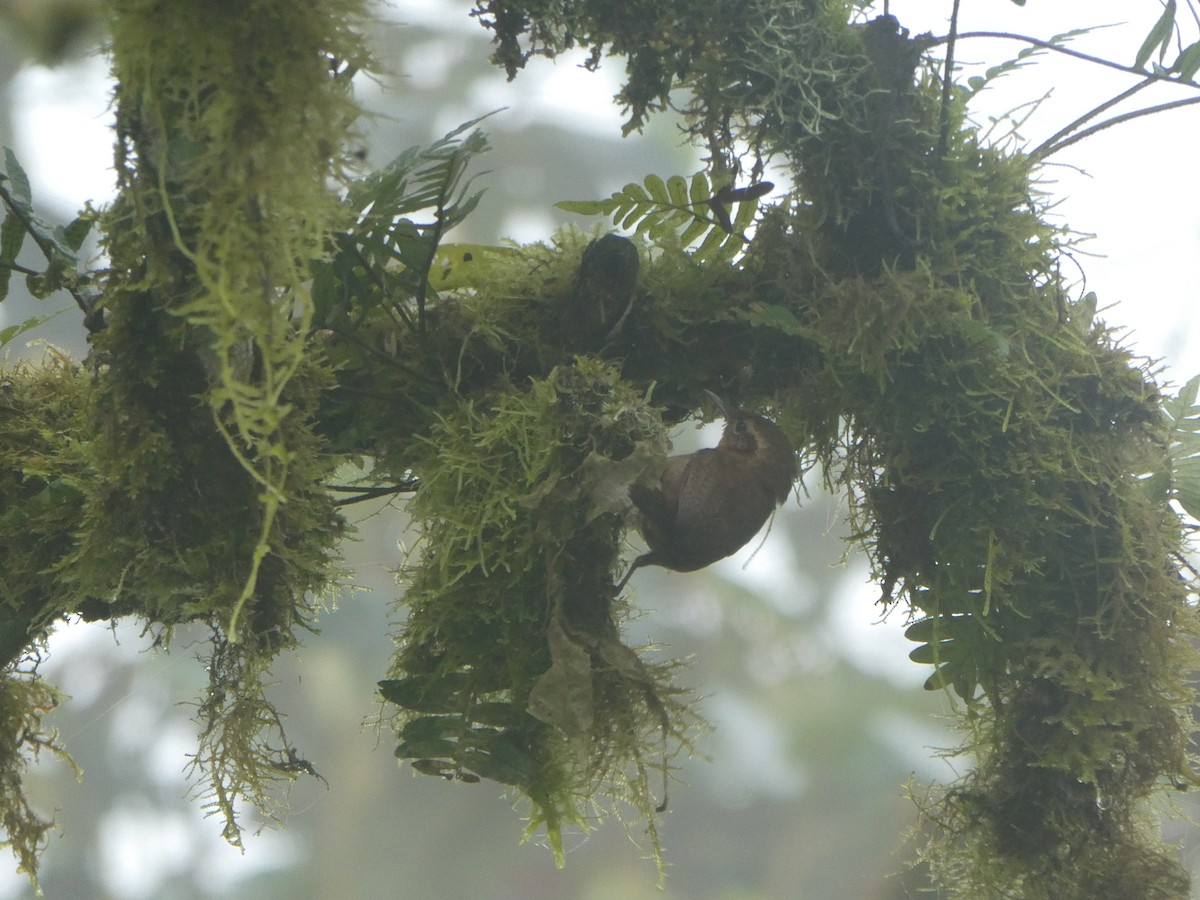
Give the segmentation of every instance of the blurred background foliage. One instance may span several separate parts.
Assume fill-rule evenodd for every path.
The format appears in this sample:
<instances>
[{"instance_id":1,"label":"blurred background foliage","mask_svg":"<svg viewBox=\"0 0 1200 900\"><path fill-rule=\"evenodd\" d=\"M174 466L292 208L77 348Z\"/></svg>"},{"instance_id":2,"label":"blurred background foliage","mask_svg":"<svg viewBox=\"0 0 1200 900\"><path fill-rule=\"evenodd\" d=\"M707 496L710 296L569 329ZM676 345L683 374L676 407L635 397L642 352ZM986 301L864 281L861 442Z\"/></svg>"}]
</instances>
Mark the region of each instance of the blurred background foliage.
<instances>
[{"instance_id":1,"label":"blurred background foliage","mask_svg":"<svg viewBox=\"0 0 1200 900\"><path fill-rule=\"evenodd\" d=\"M651 897L744 900L803 896L825 900L887 900L915 896L925 884L920 871L903 871L913 849L903 845L917 814L904 789L950 778L970 761L939 758L937 748L955 746L947 695L920 690L928 670L909 663L900 620L870 626L879 592L869 584L865 560L845 557L844 508L810 477L810 495L783 507L766 542L698 574L645 571L633 581L634 603L643 610L628 643L658 643L661 657L690 657L687 675L714 726L681 772L661 829L670 870L665 892L656 891L654 865L639 858L616 822L583 838L567 835L567 869L557 872L545 846L518 843L522 827L496 784L445 783L396 766L390 735L362 726L379 712L375 684L394 649L388 634L397 568L409 541L402 507L357 507L358 537L344 549L357 586L342 593L304 649L277 667L274 695L294 740L329 783L304 778L291 789L286 831L264 830L239 856L189 798L183 770L195 745L194 709L176 700L199 695L206 679L182 632L169 654L153 653L135 625L72 625L55 634L44 675L72 697L52 717L85 777L48 759L29 773L33 802L61 825L44 858L40 881L49 898L577 897L590 899ZM367 164L382 165L404 147L433 140L473 117L504 106L487 124L493 148L483 161L485 198L454 239L465 242L537 239L576 217L552 208L560 200L604 197L645 172L691 173L700 163L669 115L654 116L643 134L624 140L605 71L590 76L588 94L562 97L531 71L510 85L488 62L488 34L467 16L467 3L429 0L384 6L371 40L389 76L357 85L364 105L373 112L362 143ZM0 0L0 79L6 86L50 63L82 94L105 75L97 4L84 0ZM81 327L71 311L39 329L35 336L82 358ZM14 130L13 89L0 106L0 144L14 146L23 160L40 153ZM48 312L46 303L31 300L15 281L0 326ZM720 430L682 427L675 452L715 443ZM28 883L9 868L0 869L0 898L30 896ZM49 212L69 222L87 196ZM63 120L60 140L69 146L74 122ZM558 70L582 61L559 58Z\"/></svg>"}]
</instances>

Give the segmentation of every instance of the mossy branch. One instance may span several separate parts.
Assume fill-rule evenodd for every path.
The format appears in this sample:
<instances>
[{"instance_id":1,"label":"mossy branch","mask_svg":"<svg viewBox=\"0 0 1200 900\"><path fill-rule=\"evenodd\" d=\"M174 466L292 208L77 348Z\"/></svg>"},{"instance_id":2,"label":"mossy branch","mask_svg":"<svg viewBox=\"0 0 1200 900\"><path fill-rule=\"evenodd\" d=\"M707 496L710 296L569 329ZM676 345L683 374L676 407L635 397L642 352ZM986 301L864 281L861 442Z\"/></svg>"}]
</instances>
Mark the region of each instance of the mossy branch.
<instances>
[{"instance_id":1,"label":"mossy branch","mask_svg":"<svg viewBox=\"0 0 1200 900\"><path fill-rule=\"evenodd\" d=\"M380 692L393 704L399 755L426 773L467 781L487 777L523 792L561 858L560 828L604 805L632 804L659 854L656 820L674 755L688 752L697 719L671 664L652 663L620 642L625 600L612 596L631 484L662 472L666 427L690 414L704 385L774 411L795 442L850 499L856 539L871 553L886 603L906 603L918 661L935 666L929 687L957 692L977 768L925 807L939 830L928 854L943 882L968 897L1184 897L1187 878L1144 821L1145 804L1163 784L1190 784L1195 620L1172 493L1149 489L1176 442L1150 367L1120 346L1089 300L1068 303L1058 264L1070 238L1048 224L1025 157L981 146L955 91L941 92L921 56L926 46L889 17L850 27L844 3L711 3L686 11L653 3L614 23L595 6L484 6L510 72L532 53L580 40L630 55L632 80L622 91L634 127L679 84L694 90L688 129L713 152L708 185L726 183L748 146L755 174L774 155L794 176L790 194L757 212L753 237L734 254L688 254L683 245L681 180L651 181L625 215L658 224L635 241L563 231L547 244L487 249L441 246L447 223L475 207L467 166L486 140L467 126L350 187L345 203L328 190L354 110L340 61L362 58L352 2L259 0L214 23L193 3L112 2L122 196L102 219L110 258L94 382L66 366L20 377L3 420L4 540L20 563L4 611L31 643L63 614L136 615L165 627L199 619L214 626L211 691L200 706L202 792L238 841L237 798L267 807L275 780L316 771L284 737L262 687L271 659L310 625L345 527L326 488L339 461L371 458L380 484L421 485L410 505L424 538L409 566L397 655ZM45 832L23 805L13 740L0 786L18 814L9 831L22 863L34 860ZM31 720L9 716L9 739Z\"/></svg>"}]
</instances>

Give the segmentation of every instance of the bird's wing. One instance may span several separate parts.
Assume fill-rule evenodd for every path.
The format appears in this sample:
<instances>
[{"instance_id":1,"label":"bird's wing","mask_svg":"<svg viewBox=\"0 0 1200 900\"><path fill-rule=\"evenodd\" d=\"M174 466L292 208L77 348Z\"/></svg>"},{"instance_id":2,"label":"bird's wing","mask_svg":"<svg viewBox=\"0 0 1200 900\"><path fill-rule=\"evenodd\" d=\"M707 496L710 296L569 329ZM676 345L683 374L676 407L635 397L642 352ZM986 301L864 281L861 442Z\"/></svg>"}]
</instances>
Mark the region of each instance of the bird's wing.
<instances>
[{"instance_id":1,"label":"bird's wing","mask_svg":"<svg viewBox=\"0 0 1200 900\"><path fill-rule=\"evenodd\" d=\"M714 491L719 492L719 485L714 483L720 467L716 451L712 449L702 449L690 455L676 458L682 465L677 466L673 472L670 464L663 478L664 492L678 497L673 518L680 533L690 530L704 520L710 518L717 512L713 502Z\"/></svg>"}]
</instances>

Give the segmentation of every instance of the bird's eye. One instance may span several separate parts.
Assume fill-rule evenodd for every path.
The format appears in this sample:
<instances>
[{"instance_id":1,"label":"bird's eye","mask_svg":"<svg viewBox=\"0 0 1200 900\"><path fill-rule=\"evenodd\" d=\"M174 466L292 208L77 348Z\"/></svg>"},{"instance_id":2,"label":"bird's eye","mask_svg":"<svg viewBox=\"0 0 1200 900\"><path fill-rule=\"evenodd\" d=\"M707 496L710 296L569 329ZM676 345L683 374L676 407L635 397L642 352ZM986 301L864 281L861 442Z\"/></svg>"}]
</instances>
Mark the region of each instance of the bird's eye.
<instances>
[{"instance_id":1,"label":"bird's eye","mask_svg":"<svg viewBox=\"0 0 1200 900\"><path fill-rule=\"evenodd\" d=\"M733 429L735 434L746 434L749 430L749 422L744 419L739 419L734 424Z\"/></svg>"}]
</instances>

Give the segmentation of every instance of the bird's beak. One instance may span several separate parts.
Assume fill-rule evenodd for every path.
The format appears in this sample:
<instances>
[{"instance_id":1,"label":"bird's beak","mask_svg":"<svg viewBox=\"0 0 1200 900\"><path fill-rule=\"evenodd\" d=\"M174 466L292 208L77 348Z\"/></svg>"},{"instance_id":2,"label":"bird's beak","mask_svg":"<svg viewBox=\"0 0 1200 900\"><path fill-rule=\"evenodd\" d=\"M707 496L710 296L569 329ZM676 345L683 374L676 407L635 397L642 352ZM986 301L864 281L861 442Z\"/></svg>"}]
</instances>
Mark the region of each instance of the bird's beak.
<instances>
[{"instance_id":1,"label":"bird's beak","mask_svg":"<svg viewBox=\"0 0 1200 900\"><path fill-rule=\"evenodd\" d=\"M723 417L728 417L728 408L726 403L717 395L711 391L706 389L704 391L707 395L715 404L720 411Z\"/></svg>"}]
</instances>

